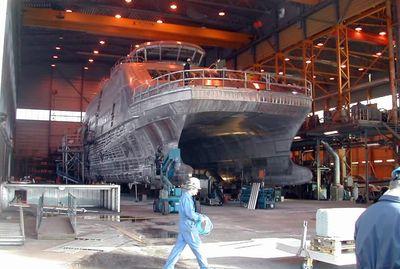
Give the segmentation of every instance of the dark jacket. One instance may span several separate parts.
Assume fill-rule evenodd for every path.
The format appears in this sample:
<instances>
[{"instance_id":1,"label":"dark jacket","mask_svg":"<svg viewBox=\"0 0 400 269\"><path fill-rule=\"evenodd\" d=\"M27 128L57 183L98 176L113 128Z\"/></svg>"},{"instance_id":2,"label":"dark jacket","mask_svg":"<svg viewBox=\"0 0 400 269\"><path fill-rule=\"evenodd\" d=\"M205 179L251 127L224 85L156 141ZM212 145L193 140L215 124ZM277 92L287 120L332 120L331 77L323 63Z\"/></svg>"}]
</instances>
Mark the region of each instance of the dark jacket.
<instances>
[{"instance_id":1,"label":"dark jacket","mask_svg":"<svg viewBox=\"0 0 400 269\"><path fill-rule=\"evenodd\" d=\"M400 268L400 196L391 195L387 192L380 198L378 202L368 208L359 218L356 223L355 232L356 248L357 268L366 269L391 269Z\"/></svg>"}]
</instances>

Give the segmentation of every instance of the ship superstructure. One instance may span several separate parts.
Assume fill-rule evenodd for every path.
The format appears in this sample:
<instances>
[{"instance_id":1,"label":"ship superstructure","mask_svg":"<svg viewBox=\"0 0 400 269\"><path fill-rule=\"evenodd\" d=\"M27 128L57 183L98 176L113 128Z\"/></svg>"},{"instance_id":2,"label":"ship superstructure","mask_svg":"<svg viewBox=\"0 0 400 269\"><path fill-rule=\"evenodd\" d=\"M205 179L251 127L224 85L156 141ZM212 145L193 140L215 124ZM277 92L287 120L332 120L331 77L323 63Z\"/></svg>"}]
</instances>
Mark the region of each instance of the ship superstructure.
<instances>
[{"instance_id":1,"label":"ship superstructure","mask_svg":"<svg viewBox=\"0 0 400 269\"><path fill-rule=\"evenodd\" d=\"M129 182L133 183L148 182L155 178L157 154L166 154L170 149L179 148L183 163L191 168L206 171L210 171L222 177L258 177L263 170L265 182L276 185L287 184L298 184L311 180L312 175L310 171L293 163L290 158L290 146L295 135L311 107L311 88L309 83L297 78L284 78L266 73L220 69L199 68L206 52L198 46L182 42L162 41L142 44L114 66L109 79L102 84L101 90L88 107L85 120L86 128L85 133L88 176L93 179L115 182ZM183 64L190 57L192 64L190 70L183 70Z\"/></svg>"}]
</instances>

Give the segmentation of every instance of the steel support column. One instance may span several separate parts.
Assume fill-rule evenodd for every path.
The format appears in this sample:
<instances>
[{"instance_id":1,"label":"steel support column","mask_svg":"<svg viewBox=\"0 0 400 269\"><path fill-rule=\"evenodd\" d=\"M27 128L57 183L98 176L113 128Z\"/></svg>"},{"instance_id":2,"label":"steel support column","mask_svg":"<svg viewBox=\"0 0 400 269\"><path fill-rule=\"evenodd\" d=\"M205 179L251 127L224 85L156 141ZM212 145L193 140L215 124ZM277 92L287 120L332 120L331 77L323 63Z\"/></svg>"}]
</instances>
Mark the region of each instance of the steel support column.
<instances>
[{"instance_id":1,"label":"steel support column","mask_svg":"<svg viewBox=\"0 0 400 269\"><path fill-rule=\"evenodd\" d=\"M314 100L315 96L315 92L314 88L315 84L315 61L314 48L313 41L309 40L305 40L303 43L302 50L303 66L303 70L304 86L307 87L307 81L311 82L312 86L312 97ZM315 110L315 104L313 101L312 106L312 112L314 116Z\"/></svg>"},{"instance_id":2,"label":"steel support column","mask_svg":"<svg viewBox=\"0 0 400 269\"><path fill-rule=\"evenodd\" d=\"M83 99L84 87L85 71L84 67L82 67L81 73L81 77L80 94L80 123L83 124L83 114L82 116L83 110Z\"/></svg>"},{"instance_id":3,"label":"steel support column","mask_svg":"<svg viewBox=\"0 0 400 269\"><path fill-rule=\"evenodd\" d=\"M276 53L275 56L275 72L277 76L277 78L281 79L283 83L286 83L286 66L285 55L282 53Z\"/></svg>"},{"instance_id":4,"label":"steel support column","mask_svg":"<svg viewBox=\"0 0 400 269\"><path fill-rule=\"evenodd\" d=\"M349 54L348 37L347 28L343 25L338 25L336 28L336 54L338 78L338 99L337 110L342 112L342 108L346 110L346 114L348 114L350 110L350 67Z\"/></svg>"},{"instance_id":5,"label":"steel support column","mask_svg":"<svg viewBox=\"0 0 400 269\"><path fill-rule=\"evenodd\" d=\"M48 104L49 108L48 129L48 158L50 158L51 150L51 128L52 126L51 121L52 123L51 117L53 105L53 86L54 74L54 70L52 67L50 70L50 76L49 93L49 97Z\"/></svg>"},{"instance_id":6,"label":"steel support column","mask_svg":"<svg viewBox=\"0 0 400 269\"><path fill-rule=\"evenodd\" d=\"M397 126L398 118L398 114L397 109L398 111L397 102L397 91L395 81L396 79L395 60L393 44L392 13L391 2L390 0L386 0L386 21L387 29L388 45L389 67L389 82L390 90L392 98L392 117L393 121Z\"/></svg>"},{"instance_id":7,"label":"steel support column","mask_svg":"<svg viewBox=\"0 0 400 269\"><path fill-rule=\"evenodd\" d=\"M316 147L316 151L315 152L316 156L315 161L316 159L317 183L317 200L320 200L320 196L321 182L321 173L320 156L320 141L317 137Z\"/></svg>"},{"instance_id":8,"label":"steel support column","mask_svg":"<svg viewBox=\"0 0 400 269\"><path fill-rule=\"evenodd\" d=\"M367 131L365 131L364 138L365 142L364 146L365 150L365 190L365 198L368 204L369 200L369 155L368 140Z\"/></svg>"},{"instance_id":9,"label":"steel support column","mask_svg":"<svg viewBox=\"0 0 400 269\"><path fill-rule=\"evenodd\" d=\"M396 20L394 24L396 28L396 52L398 59L400 55L400 0L394 0L396 8ZM397 70L400 70L400 61L396 61L397 65ZM392 21L393 23L393 20ZM400 99L400 96L399 97Z\"/></svg>"}]
</instances>

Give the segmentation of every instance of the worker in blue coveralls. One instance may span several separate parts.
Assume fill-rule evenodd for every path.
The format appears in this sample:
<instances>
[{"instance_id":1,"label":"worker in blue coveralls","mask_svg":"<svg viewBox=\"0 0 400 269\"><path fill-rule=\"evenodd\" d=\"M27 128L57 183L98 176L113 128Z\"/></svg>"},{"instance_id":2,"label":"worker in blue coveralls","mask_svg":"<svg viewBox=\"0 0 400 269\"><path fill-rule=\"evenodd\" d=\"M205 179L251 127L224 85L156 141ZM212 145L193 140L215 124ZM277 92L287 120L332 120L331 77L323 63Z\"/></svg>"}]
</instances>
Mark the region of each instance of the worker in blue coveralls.
<instances>
[{"instance_id":1,"label":"worker in blue coveralls","mask_svg":"<svg viewBox=\"0 0 400 269\"><path fill-rule=\"evenodd\" d=\"M201 248L201 242L196 224L201 220L201 215L195 212L193 198L198 192L200 188L200 180L192 176L183 187L182 195L180 199L179 218L179 234L175 245L170 254L166 263L162 269L173 269L186 245L190 245L189 246L196 257L199 265L201 269L207 269L208 267L207 259L204 254Z\"/></svg>"},{"instance_id":2,"label":"worker in blue coveralls","mask_svg":"<svg viewBox=\"0 0 400 269\"><path fill-rule=\"evenodd\" d=\"M357 268L368 269L391 269L400 268L400 167L392 171L392 179L390 183L389 190L380 197L379 201L368 208L359 218L356 223L355 233Z\"/></svg>"}]
</instances>

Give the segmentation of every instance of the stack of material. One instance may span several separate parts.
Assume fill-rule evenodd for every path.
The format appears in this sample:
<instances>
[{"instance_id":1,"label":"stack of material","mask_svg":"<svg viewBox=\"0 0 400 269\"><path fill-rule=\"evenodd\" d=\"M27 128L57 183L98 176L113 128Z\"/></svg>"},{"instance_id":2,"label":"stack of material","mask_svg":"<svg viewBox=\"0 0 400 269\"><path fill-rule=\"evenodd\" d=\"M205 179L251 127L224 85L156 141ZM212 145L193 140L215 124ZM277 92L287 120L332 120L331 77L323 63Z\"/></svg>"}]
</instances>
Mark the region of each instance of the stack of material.
<instances>
[{"instance_id":1,"label":"stack of material","mask_svg":"<svg viewBox=\"0 0 400 269\"><path fill-rule=\"evenodd\" d=\"M255 210L260 187L261 184L259 183L253 183L250 197L248 205L248 209Z\"/></svg>"},{"instance_id":2,"label":"stack of material","mask_svg":"<svg viewBox=\"0 0 400 269\"><path fill-rule=\"evenodd\" d=\"M365 208L333 208L331 209L319 209L316 214L316 235L320 237L336 238L342 240L354 240L355 224L360 215L365 211Z\"/></svg>"},{"instance_id":3,"label":"stack of material","mask_svg":"<svg viewBox=\"0 0 400 269\"><path fill-rule=\"evenodd\" d=\"M355 244L354 240L355 224L359 216L364 212L365 208L335 208L333 209L318 209L316 216L316 237L311 242L311 250L327 253L336 256L346 253L350 253L355 251Z\"/></svg>"}]
</instances>

